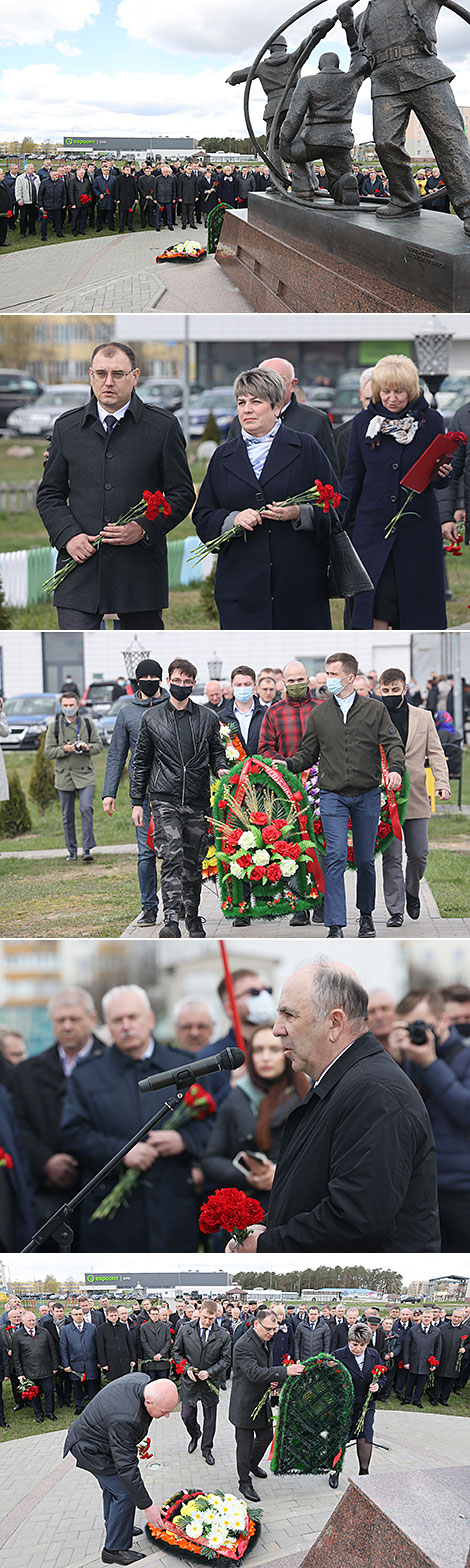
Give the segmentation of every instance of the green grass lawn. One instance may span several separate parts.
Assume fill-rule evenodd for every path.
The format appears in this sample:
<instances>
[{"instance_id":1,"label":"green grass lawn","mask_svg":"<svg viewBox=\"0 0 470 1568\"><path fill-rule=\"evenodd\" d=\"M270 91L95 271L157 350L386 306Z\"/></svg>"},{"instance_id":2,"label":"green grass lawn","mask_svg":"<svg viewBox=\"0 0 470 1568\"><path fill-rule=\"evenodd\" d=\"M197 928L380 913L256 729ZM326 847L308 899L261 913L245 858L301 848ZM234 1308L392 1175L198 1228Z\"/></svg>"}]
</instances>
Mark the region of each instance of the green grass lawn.
<instances>
[{"instance_id":1,"label":"green grass lawn","mask_svg":"<svg viewBox=\"0 0 470 1568\"><path fill-rule=\"evenodd\" d=\"M37 752L20 751L16 753L4 751L8 776L17 771L28 799L28 804L33 822L33 831L15 840L0 837L0 852L15 849L21 850L58 849L64 846L59 800L52 804L42 816L34 802L30 800L28 792L32 768ZM116 844L132 844L134 840L134 829L131 818L127 768L120 784L116 810L111 818L103 810L101 796L106 766L107 748L94 758L97 781L95 795L95 835L99 845ZM77 824L80 819L77 805Z\"/></svg>"},{"instance_id":2,"label":"green grass lawn","mask_svg":"<svg viewBox=\"0 0 470 1568\"><path fill-rule=\"evenodd\" d=\"M26 1401L23 1409L19 1412L15 1413L13 1408L14 1402L10 1381L3 1382L2 1389L6 1423L7 1429L0 1428L0 1442L6 1442L16 1438L37 1436L41 1433L52 1433L55 1429L55 1425L45 1418L43 1425L37 1423L33 1412ZM55 1413L57 1420L57 1429L67 1430L71 1423L75 1418L75 1407L59 1409L56 1404Z\"/></svg>"},{"instance_id":3,"label":"green grass lawn","mask_svg":"<svg viewBox=\"0 0 470 1568\"><path fill-rule=\"evenodd\" d=\"M2 878L0 936L39 938L55 936L63 917L66 937L119 937L130 922L140 911L141 904L137 876L137 855L99 855L92 865L84 866L80 859L74 864L67 864L64 853L64 861L48 859L38 861L22 860L1 862Z\"/></svg>"}]
</instances>

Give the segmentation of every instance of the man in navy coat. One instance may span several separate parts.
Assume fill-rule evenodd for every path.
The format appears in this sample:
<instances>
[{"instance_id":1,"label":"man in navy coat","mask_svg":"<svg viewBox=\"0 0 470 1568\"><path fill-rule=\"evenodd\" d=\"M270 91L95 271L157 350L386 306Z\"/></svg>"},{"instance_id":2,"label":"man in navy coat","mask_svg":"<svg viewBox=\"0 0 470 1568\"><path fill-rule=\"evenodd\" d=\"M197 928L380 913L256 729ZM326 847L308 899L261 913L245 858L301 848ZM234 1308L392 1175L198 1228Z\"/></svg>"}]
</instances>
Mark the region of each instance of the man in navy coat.
<instances>
[{"instance_id":1,"label":"man in navy coat","mask_svg":"<svg viewBox=\"0 0 470 1568\"><path fill-rule=\"evenodd\" d=\"M63 1324L60 1335L60 1357L64 1372L72 1378L75 1408L77 1414L83 1409L86 1397L91 1399L99 1390L99 1375L97 1357L97 1331L95 1326L84 1322L82 1307L72 1308L72 1322Z\"/></svg>"}]
</instances>

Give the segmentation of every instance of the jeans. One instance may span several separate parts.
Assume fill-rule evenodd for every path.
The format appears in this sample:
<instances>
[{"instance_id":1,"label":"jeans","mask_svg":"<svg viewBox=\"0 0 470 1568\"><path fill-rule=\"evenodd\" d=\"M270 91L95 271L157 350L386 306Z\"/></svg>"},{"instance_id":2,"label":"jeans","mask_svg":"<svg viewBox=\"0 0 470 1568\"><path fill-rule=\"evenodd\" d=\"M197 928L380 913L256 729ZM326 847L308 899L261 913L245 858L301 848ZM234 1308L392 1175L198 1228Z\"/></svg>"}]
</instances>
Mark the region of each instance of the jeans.
<instances>
[{"instance_id":1,"label":"jeans","mask_svg":"<svg viewBox=\"0 0 470 1568\"><path fill-rule=\"evenodd\" d=\"M356 796L320 790L320 810L326 838L324 922L326 926L335 925L345 927L347 923L344 878L347 862L348 834L348 823L351 818L354 852L357 870L357 883L356 904L362 914L371 914L375 906L376 886L374 852L381 802L381 789L377 786Z\"/></svg>"},{"instance_id":2,"label":"jeans","mask_svg":"<svg viewBox=\"0 0 470 1568\"><path fill-rule=\"evenodd\" d=\"M128 1551L132 1549L132 1538L135 1510L134 1504L120 1477L116 1474L100 1474L95 1472L95 1477L103 1493L103 1510L106 1527L106 1535L105 1548L109 1551Z\"/></svg>"},{"instance_id":3,"label":"jeans","mask_svg":"<svg viewBox=\"0 0 470 1568\"><path fill-rule=\"evenodd\" d=\"M75 822L75 796L78 795L82 826L82 848L84 854L89 853L96 843L93 828L93 809L94 785L90 784L76 790L58 790L61 806L65 843L69 854L77 855L77 842Z\"/></svg>"},{"instance_id":4,"label":"jeans","mask_svg":"<svg viewBox=\"0 0 470 1568\"><path fill-rule=\"evenodd\" d=\"M151 811L149 799L147 795L143 805L144 822L142 828L136 827L137 851L137 867L142 909L158 911L158 895L155 852L147 844L147 840Z\"/></svg>"}]
</instances>

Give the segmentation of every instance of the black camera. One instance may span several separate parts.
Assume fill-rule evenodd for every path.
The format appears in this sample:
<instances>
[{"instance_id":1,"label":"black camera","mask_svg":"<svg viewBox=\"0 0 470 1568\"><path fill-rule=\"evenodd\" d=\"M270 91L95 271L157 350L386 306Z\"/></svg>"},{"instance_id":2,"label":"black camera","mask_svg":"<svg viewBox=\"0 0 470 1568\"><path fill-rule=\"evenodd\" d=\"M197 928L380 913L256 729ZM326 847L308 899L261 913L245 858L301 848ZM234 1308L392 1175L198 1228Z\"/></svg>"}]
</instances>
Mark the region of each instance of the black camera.
<instances>
[{"instance_id":1,"label":"black camera","mask_svg":"<svg viewBox=\"0 0 470 1568\"><path fill-rule=\"evenodd\" d=\"M427 1032L430 1026L426 1024L423 1020L417 1020L406 1027L411 1041L415 1046L421 1046L427 1044Z\"/></svg>"},{"instance_id":2,"label":"black camera","mask_svg":"<svg viewBox=\"0 0 470 1568\"><path fill-rule=\"evenodd\" d=\"M83 750L83 746L81 742L77 741L76 743L75 741L74 748L75 752L81 753Z\"/></svg>"}]
</instances>

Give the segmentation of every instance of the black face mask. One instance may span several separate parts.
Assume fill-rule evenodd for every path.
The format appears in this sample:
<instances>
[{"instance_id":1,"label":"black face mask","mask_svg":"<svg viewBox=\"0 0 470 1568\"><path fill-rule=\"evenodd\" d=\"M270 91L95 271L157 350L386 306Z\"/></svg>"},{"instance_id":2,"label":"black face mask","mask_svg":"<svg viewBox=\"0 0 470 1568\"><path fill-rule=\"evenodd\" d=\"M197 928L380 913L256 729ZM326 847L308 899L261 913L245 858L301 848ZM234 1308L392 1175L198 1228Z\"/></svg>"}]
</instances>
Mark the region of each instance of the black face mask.
<instances>
[{"instance_id":1,"label":"black face mask","mask_svg":"<svg viewBox=\"0 0 470 1568\"><path fill-rule=\"evenodd\" d=\"M463 1039L470 1040L470 1022L458 1021L454 1021L454 1026Z\"/></svg>"},{"instance_id":2,"label":"black face mask","mask_svg":"<svg viewBox=\"0 0 470 1568\"><path fill-rule=\"evenodd\" d=\"M389 712L395 711L400 707L404 700L404 695L391 694L382 696L382 701L387 708Z\"/></svg>"},{"instance_id":3,"label":"black face mask","mask_svg":"<svg viewBox=\"0 0 470 1568\"><path fill-rule=\"evenodd\" d=\"M143 696L150 698L154 697L158 692L160 688L160 679L154 679L154 680L150 679L141 680L139 684L139 688Z\"/></svg>"},{"instance_id":4,"label":"black face mask","mask_svg":"<svg viewBox=\"0 0 470 1568\"><path fill-rule=\"evenodd\" d=\"M182 686L174 682L170 682L169 691L170 689L170 695L177 701L182 702L191 696L192 691L192 687Z\"/></svg>"}]
</instances>

